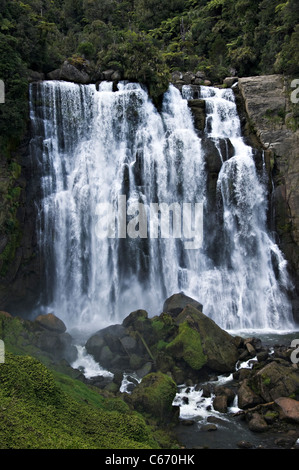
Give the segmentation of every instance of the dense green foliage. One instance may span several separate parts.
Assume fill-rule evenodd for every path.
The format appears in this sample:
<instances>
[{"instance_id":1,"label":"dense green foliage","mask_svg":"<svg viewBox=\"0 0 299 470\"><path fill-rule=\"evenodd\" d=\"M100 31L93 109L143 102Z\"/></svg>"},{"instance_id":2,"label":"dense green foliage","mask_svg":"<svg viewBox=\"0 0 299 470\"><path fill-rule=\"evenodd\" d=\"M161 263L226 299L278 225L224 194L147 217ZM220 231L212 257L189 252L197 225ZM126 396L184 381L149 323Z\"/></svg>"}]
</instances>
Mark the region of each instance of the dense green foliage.
<instances>
[{"instance_id":1,"label":"dense green foliage","mask_svg":"<svg viewBox=\"0 0 299 470\"><path fill-rule=\"evenodd\" d=\"M162 91L166 85L169 70L205 70L213 80L221 79L234 68L238 75L280 72L290 74L298 74L298 9L297 0L99 0L54 0L50 2L43 0L0 0L0 75L7 83L7 100L24 93L24 79L27 69L49 72L60 65L62 61L75 55L87 59L96 71L113 65L123 71L125 77L142 81L148 85L154 84L153 93ZM20 109L15 116L16 121L20 120L25 109Z\"/></svg>"},{"instance_id":2,"label":"dense green foliage","mask_svg":"<svg viewBox=\"0 0 299 470\"><path fill-rule=\"evenodd\" d=\"M121 400L105 399L96 392L88 389L83 383L79 385L88 398L83 399L81 394L74 395L73 390L76 386L75 381L65 376L63 387L59 382L64 380L62 375L59 380L39 361L29 356L18 356L6 352L5 363L0 364L0 417L1 421L0 434L0 449L134 449L139 448L146 449L159 447L151 435L150 430L141 416L134 412ZM117 406L118 402L122 405Z\"/></svg>"},{"instance_id":3,"label":"dense green foliage","mask_svg":"<svg viewBox=\"0 0 299 470\"><path fill-rule=\"evenodd\" d=\"M204 71L212 81L219 81L234 70L239 76L258 74L283 73L294 75L299 74L298 45L299 30L297 0L163 0L53 0L49 2L45 0L0 0L0 78L5 81L6 102L0 106L0 134L2 141L7 137L19 137L24 129L24 121L27 114L27 73L30 69L46 73L58 67L67 59L86 66L96 74L111 67L119 70L126 79L139 81L145 84L154 98L160 95L167 88L170 72L174 70Z\"/></svg>"}]
</instances>

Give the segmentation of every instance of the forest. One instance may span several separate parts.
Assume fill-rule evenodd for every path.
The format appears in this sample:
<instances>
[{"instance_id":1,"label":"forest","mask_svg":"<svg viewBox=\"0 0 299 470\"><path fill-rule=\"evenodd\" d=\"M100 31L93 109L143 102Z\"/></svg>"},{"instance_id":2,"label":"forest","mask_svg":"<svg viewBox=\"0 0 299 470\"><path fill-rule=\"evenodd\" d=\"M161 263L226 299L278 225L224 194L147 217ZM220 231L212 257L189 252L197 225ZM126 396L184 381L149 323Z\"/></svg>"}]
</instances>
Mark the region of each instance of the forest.
<instances>
[{"instance_id":1,"label":"forest","mask_svg":"<svg viewBox=\"0 0 299 470\"><path fill-rule=\"evenodd\" d=\"M185 71L203 71L213 83L221 83L224 77L233 75L240 76L281 73L296 77L299 73L299 54L297 45L299 41L299 11L296 0L175 0L25 0L0 0L0 77L5 83L5 104L0 107L0 134L4 140L19 137L23 133L27 114L28 70L47 73L58 67L66 60L95 74L108 68L118 70L125 79L140 81L147 86L152 96L160 95L168 86L170 73L176 70Z\"/></svg>"}]
</instances>

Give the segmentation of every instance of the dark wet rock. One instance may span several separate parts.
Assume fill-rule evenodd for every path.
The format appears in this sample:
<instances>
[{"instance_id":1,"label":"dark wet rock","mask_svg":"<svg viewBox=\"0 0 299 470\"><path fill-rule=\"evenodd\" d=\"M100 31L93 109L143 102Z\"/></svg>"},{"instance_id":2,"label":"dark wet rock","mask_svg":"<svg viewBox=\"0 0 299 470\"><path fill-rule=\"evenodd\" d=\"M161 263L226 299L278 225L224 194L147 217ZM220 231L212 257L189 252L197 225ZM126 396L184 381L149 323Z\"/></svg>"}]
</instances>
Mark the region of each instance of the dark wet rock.
<instances>
[{"instance_id":1,"label":"dark wet rock","mask_svg":"<svg viewBox=\"0 0 299 470\"><path fill-rule=\"evenodd\" d=\"M48 313L50 314L45 314L39 315L35 318L35 322L41 327L54 332L59 333L63 333L66 331L66 327L63 321L57 317L52 313Z\"/></svg>"},{"instance_id":2,"label":"dark wet rock","mask_svg":"<svg viewBox=\"0 0 299 470\"><path fill-rule=\"evenodd\" d=\"M176 316L188 305L190 305L197 309L197 310L202 311L203 307L203 305L196 300L191 298L187 296L184 293L180 292L182 293L175 294L168 298L164 303L163 308L163 312L165 312L169 313L174 316Z\"/></svg>"},{"instance_id":3,"label":"dark wet rock","mask_svg":"<svg viewBox=\"0 0 299 470\"><path fill-rule=\"evenodd\" d=\"M188 105L191 110L194 119L194 123L195 127L198 131L204 131L206 122L205 100L199 99L191 99L193 100L188 100Z\"/></svg>"},{"instance_id":4,"label":"dark wet rock","mask_svg":"<svg viewBox=\"0 0 299 470\"><path fill-rule=\"evenodd\" d=\"M254 406L263 402L262 398L253 391L250 387L248 383L248 379L245 379L241 384L241 385L238 390L238 406L242 409L250 408Z\"/></svg>"},{"instance_id":5,"label":"dark wet rock","mask_svg":"<svg viewBox=\"0 0 299 470\"><path fill-rule=\"evenodd\" d=\"M268 351L259 351L261 352L257 353L256 357L257 357L258 362L262 362L266 361L269 355Z\"/></svg>"},{"instance_id":6,"label":"dark wet rock","mask_svg":"<svg viewBox=\"0 0 299 470\"><path fill-rule=\"evenodd\" d=\"M229 406L233 404L235 397L235 392L231 388L223 386L219 386L215 388L215 391L216 397L220 396L224 396L226 399L227 405Z\"/></svg>"},{"instance_id":7,"label":"dark wet rock","mask_svg":"<svg viewBox=\"0 0 299 470\"><path fill-rule=\"evenodd\" d=\"M221 412L222 413L226 413L227 411L228 405L227 400L227 396L223 395L218 395L220 396L216 396L213 401L213 408L217 411Z\"/></svg>"},{"instance_id":8,"label":"dark wet rock","mask_svg":"<svg viewBox=\"0 0 299 470\"><path fill-rule=\"evenodd\" d=\"M250 430L254 432L263 432L267 431L268 427L268 426L263 416L258 413L253 413L248 425Z\"/></svg>"},{"instance_id":9,"label":"dark wet rock","mask_svg":"<svg viewBox=\"0 0 299 470\"><path fill-rule=\"evenodd\" d=\"M210 432L217 431L217 429L218 429L216 425L212 423L208 423L206 424L201 426L200 430L206 432Z\"/></svg>"},{"instance_id":10,"label":"dark wet rock","mask_svg":"<svg viewBox=\"0 0 299 470\"><path fill-rule=\"evenodd\" d=\"M237 446L242 449L250 449L254 447L254 446L251 442L242 440L237 443Z\"/></svg>"},{"instance_id":11,"label":"dark wet rock","mask_svg":"<svg viewBox=\"0 0 299 470\"><path fill-rule=\"evenodd\" d=\"M275 361L272 361L261 369L257 371L251 381L251 386L265 402L269 402L281 397L288 397L299 390L299 371L297 371L287 364L280 364Z\"/></svg>"},{"instance_id":12,"label":"dark wet rock","mask_svg":"<svg viewBox=\"0 0 299 470\"><path fill-rule=\"evenodd\" d=\"M181 421L181 424L184 426L193 426L195 423L195 421L190 419L185 419Z\"/></svg>"}]
</instances>

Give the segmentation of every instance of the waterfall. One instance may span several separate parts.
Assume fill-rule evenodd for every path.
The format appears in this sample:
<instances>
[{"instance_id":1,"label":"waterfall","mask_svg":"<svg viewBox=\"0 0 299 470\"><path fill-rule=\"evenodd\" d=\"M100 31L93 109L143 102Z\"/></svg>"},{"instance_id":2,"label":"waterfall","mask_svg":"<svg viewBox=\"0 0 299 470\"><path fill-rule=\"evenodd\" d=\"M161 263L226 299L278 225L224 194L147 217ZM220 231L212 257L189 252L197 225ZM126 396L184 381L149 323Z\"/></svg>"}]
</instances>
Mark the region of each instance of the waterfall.
<instances>
[{"instance_id":1,"label":"waterfall","mask_svg":"<svg viewBox=\"0 0 299 470\"><path fill-rule=\"evenodd\" d=\"M133 310L144 308L152 315L161 313L164 299L180 290L200 301L205 313L224 329L289 327L292 323L291 309L286 295L289 285L285 260L267 230L267 193L263 178L256 170L252 149L244 143L232 90L221 90L210 87L200 87L201 98L206 102L206 129L203 137L196 132L188 102L192 92L188 86L181 92L171 85L165 94L161 111L156 109L144 88L138 84L122 82L114 92L110 82L103 82L97 91L95 85L80 85L58 81L47 81L30 86L31 119L32 123L31 157L40 182L41 198L38 219L38 241L45 264L45 281L39 307L47 311L53 311L70 327L95 330L108 324L119 322ZM219 171L213 197L208 188L207 143L214 146L219 159Z\"/></svg>"}]
</instances>

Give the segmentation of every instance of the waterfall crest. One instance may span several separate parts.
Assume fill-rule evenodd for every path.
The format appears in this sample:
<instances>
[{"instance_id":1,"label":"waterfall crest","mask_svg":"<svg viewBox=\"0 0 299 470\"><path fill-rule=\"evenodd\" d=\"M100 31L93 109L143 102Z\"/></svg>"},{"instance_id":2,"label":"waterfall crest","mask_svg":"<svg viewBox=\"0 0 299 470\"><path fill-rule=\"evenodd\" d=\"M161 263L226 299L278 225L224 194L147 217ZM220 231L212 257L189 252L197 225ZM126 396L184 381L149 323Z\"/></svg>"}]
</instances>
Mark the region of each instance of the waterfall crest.
<instances>
[{"instance_id":1,"label":"waterfall crest","mask_svg":"<svg viewBox=\"0 0 299 470\"><path fill-rule=\"evenodd\" d=\"M32 128L31 155L39 176L42 196L38 220L39 245L45 262L45 287L41 297L41 306L56 313L70 327L94 330L105 325L119 322L133 310L144 308L152 315L160 313L165 298L176 292L183 291L203 304L205 313L224 329L257 328L288 328L292 323L291 307L287 299L289 284L284 257L268 232L266 223L267 205L266 187L255 166L252 149L245 144L241 135L240 124L232 91L200 86L201 97L206 103L207 117L204 139L197 134L187 100L192 91L186 86L181 93L171 85L164 97L161 113L154 107L145 90L139 84L119 83L117 92L112 90L112 83L103 81L98 91L94 85L79 85L57 81L47 81L30 87L30 97ZM208 156L205 146L206 141L211 141L219 153L220 170L217 181L214 208L208 190L206 165ZM203 239L200 238L201 219L194 209L202 207ZM166 213L157 212L165 207Z\"/></svg>"}]
</instances>

